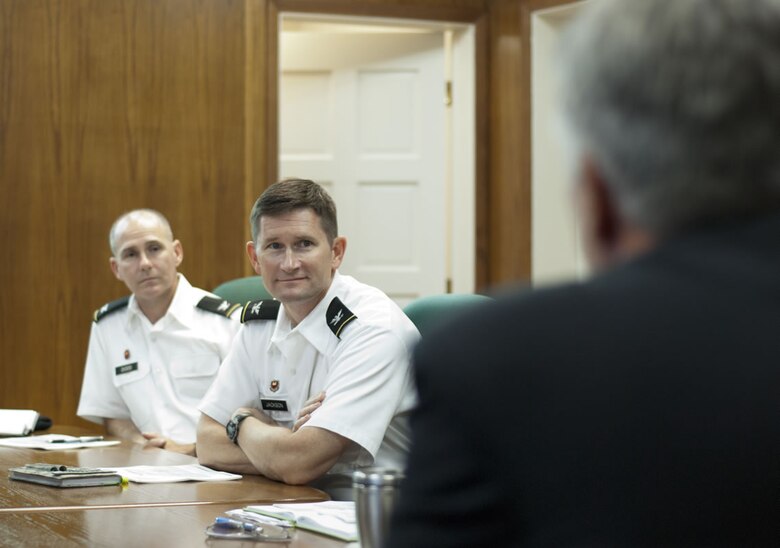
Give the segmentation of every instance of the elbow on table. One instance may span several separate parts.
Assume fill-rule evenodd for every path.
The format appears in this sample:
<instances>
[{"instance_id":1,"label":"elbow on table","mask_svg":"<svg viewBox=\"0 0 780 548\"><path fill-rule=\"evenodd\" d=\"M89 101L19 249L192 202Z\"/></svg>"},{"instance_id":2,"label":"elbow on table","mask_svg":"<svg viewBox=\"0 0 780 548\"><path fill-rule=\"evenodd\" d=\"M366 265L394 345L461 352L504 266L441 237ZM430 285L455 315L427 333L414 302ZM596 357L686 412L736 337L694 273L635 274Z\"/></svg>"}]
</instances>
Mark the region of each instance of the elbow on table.
<instances>
[{"instance_id":1,"label":"elbow on table","mask_svg":"<svg viewBox=\"0 0 780 548\"><path fill-rule=\"evenodd\" d=\"M298 469L291 467L286 469L278 470L278 478L284 483L290 485L305 485L319 478L322 474L309 470Z\"/></svg>"},{"instance_id":2,"label":"elbow on table","mask_svg":"<svg viewBox=\"0 0 780 548\"><path fill-rule=\"evenodd\" d=\"M217 466L217 462L213 459L211 454L205 449L203 445L198 445L197 455L197 459L199 464L206 467L213 468Z\"/></svg>"}]
</instances>

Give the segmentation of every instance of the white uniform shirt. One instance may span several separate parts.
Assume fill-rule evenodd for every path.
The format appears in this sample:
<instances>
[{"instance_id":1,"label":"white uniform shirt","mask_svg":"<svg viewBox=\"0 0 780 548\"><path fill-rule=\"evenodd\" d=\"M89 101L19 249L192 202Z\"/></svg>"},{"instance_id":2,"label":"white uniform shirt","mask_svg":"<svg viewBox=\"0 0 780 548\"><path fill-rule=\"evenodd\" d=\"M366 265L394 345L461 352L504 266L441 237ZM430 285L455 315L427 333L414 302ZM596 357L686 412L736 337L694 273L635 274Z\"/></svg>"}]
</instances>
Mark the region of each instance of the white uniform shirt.
<instances>
[{"instance_id":1,"label":"white uniform shirt","mask_svg":"<svg viewBox=\"0 0 780 548\"><path fill-rule=\"evenodd\" d=\"M403 468L409 448L408 413L416 401L410 375L410 357L412 349L419 339L419 332L398 306L378 289L360 283L351 277L336 274L326 296L293 330L282 305L276 320L251 320L242 326L216 380L199 407L201 411L224 425L238 407L261 408L283 427L292 427L300 409L306 400L324 390L327 394L322 405L303 427L319 427L346 437L357 444L356 450L344 455L329 473L348 477L353 467L371 464ZM336 336L328 325L327 309L336 296L356 317ZM287 410L270 410L282 406Z\"/></svg>"},{"instance_id":2,"label":"white uniform shirt","mask_svg":"<svg viewBox=\"0 0 780 548\"><path fill-rule=\"evenodd\" d=\"M176 293L165 315L152 326L131 295L128 305L107 314L92 325L81 396L77 414L90 421L102 423L104 418L130 419L141 432L155 432L181 443L195 443L198 414L197 406L216 376L221 362L229 352L231 343L240 326L239 313L234 313L230 317L196 307L203 297L214 295L192 286L180 273Z\"/></svg>"}]
</instances>

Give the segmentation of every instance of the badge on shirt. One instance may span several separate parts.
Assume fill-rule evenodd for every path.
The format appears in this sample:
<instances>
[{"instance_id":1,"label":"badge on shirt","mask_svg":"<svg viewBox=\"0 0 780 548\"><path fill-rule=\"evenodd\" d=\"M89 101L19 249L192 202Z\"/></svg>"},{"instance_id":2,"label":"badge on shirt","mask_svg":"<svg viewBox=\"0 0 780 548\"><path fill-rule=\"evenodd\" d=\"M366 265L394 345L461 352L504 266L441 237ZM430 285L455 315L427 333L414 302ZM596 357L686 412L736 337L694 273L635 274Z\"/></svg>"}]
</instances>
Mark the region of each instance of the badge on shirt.
<instances>
[{"instance_id":1,"label":"badge on shirt","mask_svg":"<svg viewBox=\"0 0 780 548\"><path fill-rule=\"evenodd\" d=\"M138 370L138 362L122 365L115 368L115 375L120 375L132 372Z\"/></svg>"},{"instance_id":2,"label":"badge on shirt","mask_svg":"<svg viewBox=\"0 0 780 548\"><path fill-rule=\"evenodd\" d=\"M267 411L288 411L288 407L285 400L281 400L261 399L261 406L262 410Z\"/></svg>"},{"instance_id":3,"label":"badge on shirt","mask_svg":"<svg viewBox=\"0 0 780 548\"><path fill-rule=\"evenodd\" d=\"M272 380L270 384L270 390L273 392L277 392L279 388L279 380Z\"/></svg>"}]
</instances>

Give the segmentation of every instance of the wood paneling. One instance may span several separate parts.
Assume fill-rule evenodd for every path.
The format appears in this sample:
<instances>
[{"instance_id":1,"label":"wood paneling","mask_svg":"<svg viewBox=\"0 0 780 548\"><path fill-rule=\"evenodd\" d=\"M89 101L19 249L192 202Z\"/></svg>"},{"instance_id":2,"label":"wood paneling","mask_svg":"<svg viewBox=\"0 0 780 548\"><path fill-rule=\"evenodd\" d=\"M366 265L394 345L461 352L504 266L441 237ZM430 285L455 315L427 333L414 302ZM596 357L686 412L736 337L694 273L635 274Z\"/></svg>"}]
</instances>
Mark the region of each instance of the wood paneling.
<instances>
[{"instance_id":1,"label":"wood paneling","mask_svg":"<svg viewBox=\"0 0 780 548\"><path fill-rule=\"evenodd\" d=\"M133 207L153 207L165 213L185 248L182 270L194 284L206 287L245 273L244 243L246 239L245 160L245 2L229 0L0 0L0 232L7 244L0 270L0 346L2 350L0 407L31 407L53 417L56 423L74 423L92 311L106 301L128 293L109 271L107 233L113 218Z\"/></svg>"},{"instance_id":2,"label":"wood paneling","mask_svg":"<svg viewBox=\"0 0 780 548\"><path fill-rule=\"evenodd\" d=\"M412 18L475 23L477 40L477 279L481 288L530 278L530 94L529 17L532 10L564 2L543 0L0 0L0 232L6 245L0 268L0 349L0 407L34 407L60 424L74 424L92 311L106 301L126 294L126 288L108 272L107 230L121 212L136 207L154 207L168 216L186 251L182 270L195 285L211 288L221 281L250 273L243 246L248 236L247 215L253 200L277 175L277 18L280 10Z\"/></svg>"}]
</instances>

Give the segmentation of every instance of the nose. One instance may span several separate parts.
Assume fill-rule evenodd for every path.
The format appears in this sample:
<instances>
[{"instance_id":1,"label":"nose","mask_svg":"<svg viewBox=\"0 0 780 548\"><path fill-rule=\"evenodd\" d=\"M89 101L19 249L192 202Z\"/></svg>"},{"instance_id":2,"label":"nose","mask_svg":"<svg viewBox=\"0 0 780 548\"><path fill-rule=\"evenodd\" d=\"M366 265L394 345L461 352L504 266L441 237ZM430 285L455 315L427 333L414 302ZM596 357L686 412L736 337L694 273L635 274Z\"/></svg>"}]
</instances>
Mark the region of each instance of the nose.
<instances>
[{"instance_id":1,"label":"nose","mask_svg":"<svg viewBox=\"0 0 780 548\"><path fill-rule=\"evenodd\" d=\"M144 252L140 252L140 267L145 270L151 268L151 262L148 255Z\"/></svg>"},{"instance_id":2,"label":"nose","mask_svg":"<svg viewBox=\"0 0 780 548\"><path fill-rule=\"evenodd\" d=\"M288 248L285 253L282 263L282 269L287 272L293 271L298 268L299 263L298 259L296 255L292 249Z\"/></svg>"}]
</instances>

